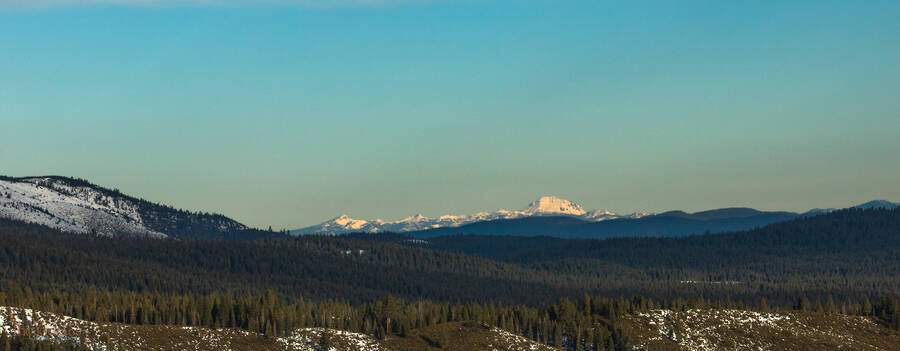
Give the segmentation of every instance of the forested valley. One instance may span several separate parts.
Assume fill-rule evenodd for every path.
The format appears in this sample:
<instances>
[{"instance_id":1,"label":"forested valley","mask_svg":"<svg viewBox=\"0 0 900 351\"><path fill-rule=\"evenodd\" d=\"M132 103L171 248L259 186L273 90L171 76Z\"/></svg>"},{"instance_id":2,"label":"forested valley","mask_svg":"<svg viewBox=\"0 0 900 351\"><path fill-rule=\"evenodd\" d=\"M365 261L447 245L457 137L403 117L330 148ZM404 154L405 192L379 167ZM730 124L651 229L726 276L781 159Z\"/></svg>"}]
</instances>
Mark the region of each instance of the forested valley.
<instances>
[{"instance_id":1,"label":"forested valley","mask_svg":"<svg viewBox=\"0 0 900 351\"><path fill-rule=\"evenodd\" d=\"M541 343L574 349L618 350L628 347L632 337L616 323L623 316L656 308L686 310L691 308L812 311L816 313L871 316L892 330L900 330L900 300L894 297L900 285L900 210L844 210L741 232L662 239L654 238L587 240L464 235L417 240L398 234L373 235L274 237L242 242L221 240L114 238L67 234L46 227L0 219L0 306L26 307L92 321L145 325L174 325L243 329L275 337L300 327L325 327L359 332L379 338L407 334L410 330L447 322L470 321L499 327ZM22 344L21 340L6 337L0 346Z\"/></svg>"}]
</instances>

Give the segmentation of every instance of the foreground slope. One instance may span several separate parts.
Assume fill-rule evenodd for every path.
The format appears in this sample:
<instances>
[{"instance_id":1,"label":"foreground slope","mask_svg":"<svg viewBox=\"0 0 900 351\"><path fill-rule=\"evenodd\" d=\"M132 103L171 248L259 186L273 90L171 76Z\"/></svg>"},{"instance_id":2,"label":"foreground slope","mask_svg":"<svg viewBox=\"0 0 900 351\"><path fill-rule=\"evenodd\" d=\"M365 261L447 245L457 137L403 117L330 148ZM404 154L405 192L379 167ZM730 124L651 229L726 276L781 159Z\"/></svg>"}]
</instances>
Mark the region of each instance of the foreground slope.
<instances>
[{"instance_id":1,"label":"foreground slope","mask_svg":"<svg viewBox=\"0 0 900 351\"><path fill-rule=\"evenodd\" d=\"M211 329L198 327L96 323L56 314L12 307L0 307L0 335L24 338L47 343L77 345L89 350L199 350L318 351L323 350L346 351L467 350L550 351L559 349L538 343L507 331L473 322L449 322L412 330L405 335L389 335L383 341L363 334L327 328L302 328L285 335L265 335L238 329ZM742 310L691 309L684 311L657 309L625 316L619 326L630 335L630 350L673 350L696 351L719 350L897 350L900 346L900 335L881 327L870 318L837 314L792 311L780 312L754 312ZM595 349L589 338L581 346L586 349ZM574 347L563 341L569 350Z\"/></svg>"},{"instance_id":2,"label":"foreground slope","mask_svg":"<svg viewBox=\"0 0 900 351\"><path fill-rule=\"evenodd\" d=\"M655 310L626 317L636 344L635 349L700 351L713 350L900 350L900 335L881 327L870 318L837 314L792 311L775 313L757 312L738 310L689 309L685 311Z\"/></svg>"},{"instance_id":3,"label":"foreground slope","mask_svg":"<svg viewBox=\"0 0 900 351\"><path fill-rule=\"evenodd\" d=\"M483 327L471 322L441 324L413 331L406 337L390 336L383 341L363 334L328 328L302 328L282 336L270 336L238 329L215 329L180 326L144 325L133 325L113 323L96 323L57 314L13 307L0 307L0 335L28 338L49 343L77 345L89 350L140 350L155 351L186 350L209 351L319 351L323 350L344 351L392 351L440 349L445 350L468 350L549 351L554 349L500 329Z\"/></svg>"},{"instance_id":4,"label":"foreground slope","mask_svg":"<svg viewBox=\"0 0 900 351\"><path fill-rule=\"evenodd\" d=\"M365 350L387 350L380 342L366 335L338 330L319 328L309 328L299 329L286 336L276 337L267 337L262 334L238 329L215 329L181 326L145 325L135 325L112 323L96 323L52 313L12 307L0 307L0 330L7 335L15 337L23 337L55 343L65 343L82 346L89 350L154 350L158 351L179 350L215 351L235 350L308 351L321 350L323 345L328 345L334 350L358 351Z\"/></svg>"}]
</instances>

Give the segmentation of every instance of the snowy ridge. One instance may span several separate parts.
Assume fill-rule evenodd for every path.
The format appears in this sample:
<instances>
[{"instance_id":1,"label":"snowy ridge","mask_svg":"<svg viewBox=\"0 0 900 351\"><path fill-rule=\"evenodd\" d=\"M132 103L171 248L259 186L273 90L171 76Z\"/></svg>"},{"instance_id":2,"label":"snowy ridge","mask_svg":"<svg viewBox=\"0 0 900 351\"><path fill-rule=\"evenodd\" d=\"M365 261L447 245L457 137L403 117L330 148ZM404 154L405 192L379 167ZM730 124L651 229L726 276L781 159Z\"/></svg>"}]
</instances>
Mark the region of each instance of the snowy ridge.
<instances>
[{"instance_id":1,"label":"snowy ridge","mask_svg":"<svg viewBox=\"0 0 900 351\"><path fill-rule=\"evenodd\" d=\"M643 213L635 213L627 215L620 215L610 211L602 210L585 211L581 206L573 202L553 196L543 196L531 203L525 209L512 211L501 209L491 213L481 212L470 215L444 215L433 219L419 214L395 221L353 219L345 214L320 224L291 231L291 234L342 234L358 232L370 233L391 232L399 233L446 227L455 227L470 223L502 219L511 219L535 216L546 216L550 215L574 217L589 221L598 221L622 218L639 218L649 214Z\"/></svg>"},{"instance_id":2,"label":"snowy ridge","mask_svg":"<svg viewBox=\"0 0 900 351\"><path fill-rule=\"evenodd\" d=\"M78 179L56 176L30 177L16 178L0 176L0 217L43 225L67 232L108 236L147 236L155 238L175 237L206 238L226 238L251 228L220 214L187 211L137 198Z\"/></svg>"},{"instance_id":3,"label":"snowy ridge","mask_svg":"<svg viewBox=\"0 0 900 351\"><path fill-rule=\"evenodd\" d=\"M46 177L44 178L25 178L14 181L0 179L0 218L4 218L44 225L57 229L69 232L110 236L122 234L127 235L136 235L163 238L167 235L146 227L136 205L122 197L110 196L88 186L73 186L54 178Z\"/></svg>"}]
</instances>

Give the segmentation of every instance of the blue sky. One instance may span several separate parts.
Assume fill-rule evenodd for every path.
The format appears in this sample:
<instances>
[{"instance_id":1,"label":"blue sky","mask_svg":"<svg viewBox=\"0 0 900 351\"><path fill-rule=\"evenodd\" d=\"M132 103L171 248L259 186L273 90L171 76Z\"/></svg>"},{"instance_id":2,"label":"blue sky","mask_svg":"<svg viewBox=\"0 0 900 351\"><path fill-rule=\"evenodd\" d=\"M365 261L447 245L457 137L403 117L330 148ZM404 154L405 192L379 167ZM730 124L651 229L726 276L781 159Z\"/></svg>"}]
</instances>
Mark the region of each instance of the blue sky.
<instances>
[{"instance_id":1,"label":"blue sky","mask_svg":"<svg viewBox=\"0 0 900 351\"><path fill-rule=\"evenodd\" d=\"M0 173L15 176L54 174L80 177L139 196L185 208L220 212L252 225L294 228L317 223L345 212L355 217L395 219L419 212L429 216L521 207L541 195L555 195L595 208L630 211L696 210L732 206L801 211L813 207L843 207L877 198L900 201L900 2L894 1L470 1L89 1L43 0L38 3L0 0Z\"/></svg>"}]
</instances>

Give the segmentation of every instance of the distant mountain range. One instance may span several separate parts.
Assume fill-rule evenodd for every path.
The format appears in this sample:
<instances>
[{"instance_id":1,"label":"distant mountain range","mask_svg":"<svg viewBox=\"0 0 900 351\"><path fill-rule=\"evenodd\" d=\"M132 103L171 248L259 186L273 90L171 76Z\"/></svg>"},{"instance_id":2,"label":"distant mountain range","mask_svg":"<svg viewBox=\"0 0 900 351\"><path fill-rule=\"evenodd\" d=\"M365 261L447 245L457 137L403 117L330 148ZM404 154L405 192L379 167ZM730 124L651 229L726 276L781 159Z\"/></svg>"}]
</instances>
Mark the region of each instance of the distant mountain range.
<instances>
[{"instance_id":1,"label":"distant mountain range","mask_svg":"<svg viewBox=\"0 0 900 351\"><path fill-rule=\"evenodd\" d=\"M590 222L624 218L639 218L649 214L641 213L636 213L621 215L605 210L586 211L576 203L553 196L543 196L530 204L522 210L498 210L492 213L482 212L471 215L446 215L435 218L426 217L420 214L395 221L353 219L345 214L320 224L290 231L294 234L337 234L356 233L411 232L439 228L458 227L468 224L488 221L547 216L565 216Z\"/></svg>"},{"instance_id":2,"label":"distant mountain range","mask_svg":"<svg viewBox=\"0 0 900 351\"><path fill-rule=\"evenodd\" d=\"M267 235L267 232L257 231L223 215L185 211L128 196L118 191L101 187L79 179L55 176L13 178L0 176L0 218L10 219L39 224L64 231L76 233L87 233L105 236L144 236L164 238L247 239Z\"/></svg>"},{"instance_id":3,"label":"distant mountain range","mask_svg":"<svg viewBox=\"0 0 900 351\"><path fill-rule=\"evenodd\" d=\"M828 213L836 209L814 209L804 213L785 212L781 211L769 212L746 208L727 208L691 213L680 211L670 211L657 214L637 213L621 215L605 210L586 211L579 205L570 201L551 196L544 196L518 211L501 210L491 213L482 213L466 216L442 216L434 219L419 215L392 222L377 220L371 221L354 219L344 215L318 225L291 231L292 234L333 234L394 232L424 238L446 235L466 234L536 236L540 235L569 238L663 237L745 230L799 217ZM897 208L898 204L882 200L875 200L854 207L863 209L876 208Z\"/></svg>"},{"instance_id":4,"label":"distant mountain range","mask_svg":"<svg viewBox=\"0 0 900 351\"><path fill-rule=\"evenodd\" d=\"M790 212L763 212L748 208L727 208L688 214L681 211L673 211L637 218L625 218L600 221L587 221L576 217L556 216L530 217L479 222L456 227L447 227L406 233L415 237L424 238L447 235L466 234L494 235L543 236L567 238L653 237L668 237L707 233L716 233L749 229L796 218L798 214Z\"/></svg>"}]
</instances>

